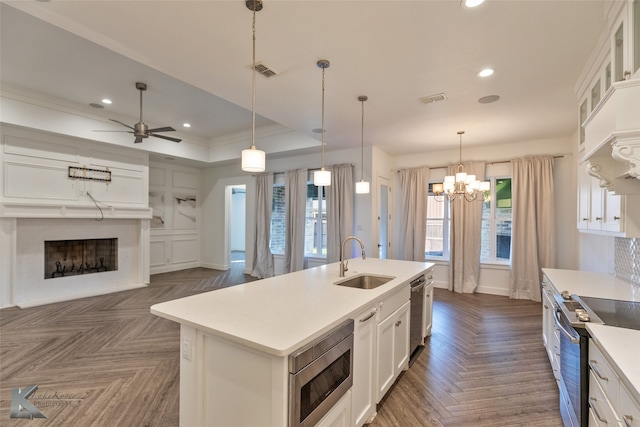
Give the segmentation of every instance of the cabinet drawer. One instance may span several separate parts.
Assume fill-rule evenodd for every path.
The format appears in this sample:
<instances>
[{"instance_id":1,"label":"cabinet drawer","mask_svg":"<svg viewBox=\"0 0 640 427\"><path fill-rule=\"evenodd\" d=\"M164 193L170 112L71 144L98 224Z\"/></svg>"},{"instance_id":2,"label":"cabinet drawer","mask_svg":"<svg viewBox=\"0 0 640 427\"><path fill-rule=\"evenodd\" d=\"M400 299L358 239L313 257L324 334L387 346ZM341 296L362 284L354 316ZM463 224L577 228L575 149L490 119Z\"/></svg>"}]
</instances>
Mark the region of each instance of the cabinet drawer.
<instances>
[{"instance_id":1,"label":"cabinet drawer","mask_svg":"<svg viewBox=\"0 0 640 427\"><path fill-rule=\"evenodd\" d=\"M590 415L590 419L597 421L597 426L617 426L617 418L614 410L611 404L601 386L599 380L593 371L590 372L589 387L589 396L588 400Z\"/></svg>"},{"instance_id":2,"label":"cabinet drawer","mask_svg":"<svg viewBox=\"0 0 640 427\"><path fill-rule=\"evenodd\" d=\"M410 289L408 284L407 284L394 294L387 297L379 303L378 318L379 323L385 319L399 308L410 299Z\"/></svg>"},{"instance_id":3,"label":"cabinet drawer","mask_svg":"<svg viewBox=\"0 0 640 427\"><path fill-rule=\"evenodd\" d=\"M634 400L627 388L621 382L620 386L619 403L617 407L619 417L621 418L625 427L640 427L640 404Z\"/></svg>"},{"instance_id":4,"label":"cabinet drawer","mask_svg":"<svg viewBox=\"0 0 640 427\"><path fill-rule=\"evenodd\" d=\"M605 358L593 340L589 340L589 364L590 370L599 384L600 384L610 402L615 406L618 402L618 398L619 382L617 376L609 363Z\"/></svg>"}]
</instances>

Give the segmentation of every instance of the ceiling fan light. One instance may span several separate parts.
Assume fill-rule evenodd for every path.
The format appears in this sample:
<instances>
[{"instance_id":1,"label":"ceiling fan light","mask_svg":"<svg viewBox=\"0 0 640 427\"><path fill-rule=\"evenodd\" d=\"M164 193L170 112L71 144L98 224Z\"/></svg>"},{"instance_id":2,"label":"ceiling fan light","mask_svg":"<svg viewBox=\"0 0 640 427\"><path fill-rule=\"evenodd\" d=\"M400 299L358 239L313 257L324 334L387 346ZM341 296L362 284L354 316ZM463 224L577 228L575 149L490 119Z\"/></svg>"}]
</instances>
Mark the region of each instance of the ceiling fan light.
<instances>
[{"instance_id":1,"label":"ceiling fan light","mask_svg":"<svg viewBox=\"0 0 640 427\"><path fill-rule=\"evenodd\" d=\"M319 170L314 171L314 185L317 186L330 186L331 184L331 171L326 170L323 167Z\"/></svg>"},{"instance_id":2,"label":"ceiling fan light","mask_svg":"<svg viewBox=\"0 0 640 427\"><path fill-rule=\"evenodd\" d=\"M263 172L265 169L265 152L261 150L258 150L255 146L251 146L251 148L242 150L242 170L246 172Z\"/></svg>"},{"instance_id":3,"label":"ceiling fan light","mask_svg":"<svg viewBox=\"0 0 640 427\"><path fill-rule=\"evenodd\" d=\"M370 187L369 182L362 180L356 183L356 189L355 187L356 194L368 194L370 191Z\"/></svg>"}]
</instances>

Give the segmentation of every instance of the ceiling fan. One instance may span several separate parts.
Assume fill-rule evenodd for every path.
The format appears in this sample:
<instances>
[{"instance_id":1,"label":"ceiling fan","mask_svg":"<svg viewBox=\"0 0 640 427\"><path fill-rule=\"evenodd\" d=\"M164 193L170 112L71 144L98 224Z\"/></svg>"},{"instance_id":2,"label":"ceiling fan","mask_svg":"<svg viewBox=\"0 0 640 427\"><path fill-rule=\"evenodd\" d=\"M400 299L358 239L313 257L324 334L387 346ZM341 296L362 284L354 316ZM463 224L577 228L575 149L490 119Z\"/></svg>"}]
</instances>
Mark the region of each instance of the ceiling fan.
<instances>
[{"instance_id":1,"label":"ceiling fan","mask_svg":"<svg viewBox=\"0 0 640 427\"><path fill-rule=\"evenodd\" d=\"M151 129L144 123L142 118L143 114L143 93L147 88L146 83L136 82L135 86L140 92L140 121L132 126L126 124L120 121L113 119L109 119L112 121L131 129L131 131L111 131L114 132L124 132L133 133L135 137L134 143L141 143L143 139L147 138L150 136L180 143L181 139L180 139L158 134L158 132L162 132L175 131L175 129L169 126ZM110 131L101 131L105 133Z\"/></svg>"}]
</instances>

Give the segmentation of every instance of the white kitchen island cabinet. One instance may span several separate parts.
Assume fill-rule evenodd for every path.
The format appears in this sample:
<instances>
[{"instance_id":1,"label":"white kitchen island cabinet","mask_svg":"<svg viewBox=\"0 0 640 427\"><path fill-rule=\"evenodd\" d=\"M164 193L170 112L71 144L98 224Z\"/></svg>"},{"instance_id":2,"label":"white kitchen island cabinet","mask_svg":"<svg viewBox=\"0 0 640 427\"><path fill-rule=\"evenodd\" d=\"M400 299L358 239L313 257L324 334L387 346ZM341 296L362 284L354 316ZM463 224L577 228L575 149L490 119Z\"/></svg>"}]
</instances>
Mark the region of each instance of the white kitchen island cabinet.
<instances>
[{"instance_id":1,"label":"white kitchen island cabinet","mask_svg":"<svg viewBox=\"0 0 640 427\"><path fill-rule=\"evenodd\" d=\"M351 259L347 278L365 273L395 277L390 281L373 289L356 289L334 284L340 280L338 263L331 264L158 304L151 307L151 313L181 323L180 362L180 425L184 427L198 426L247 427L287 427L289 423L289 355L350 319L358 321L365 310L377 307L380 312L392 306L387 304L401 290L406 289L406 303L409 299L409 282L431 267L432 263L371 259ZM353 423L353 401L359 402L351 389L316 425L342 426L344 422ZM364 339L360 344L354 344L352 373L358 372L360 362L370 363L364 353L371 342L356 332L353 340ZM385 302L381 311L379 302Z\"/></svg>"}]
</instances>

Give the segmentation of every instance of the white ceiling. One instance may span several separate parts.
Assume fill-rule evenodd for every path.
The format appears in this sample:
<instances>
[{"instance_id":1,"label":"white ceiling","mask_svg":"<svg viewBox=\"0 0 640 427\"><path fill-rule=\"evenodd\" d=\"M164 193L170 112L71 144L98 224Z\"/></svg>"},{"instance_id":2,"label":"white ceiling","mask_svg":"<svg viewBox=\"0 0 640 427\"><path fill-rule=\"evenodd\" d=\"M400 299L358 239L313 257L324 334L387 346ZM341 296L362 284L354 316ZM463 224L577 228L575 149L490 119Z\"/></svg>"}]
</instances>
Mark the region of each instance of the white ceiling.
<instances>
[{"instance_id":1,"label":"white ceiling","mask_svg":"<svg viewBox=\"0 0 640 427\"><path fill-rule=\"evenodd\" d=\"M257 75L257 97L258 129L278 124L319 140L313 129L321 127L321 71L315 62L327 58L332 64L326 71L326 150L361 145L361 107L357 97L365 94L365 146L374 145L393 156L457 147L457 130L466 130L464 146L527 141L573 135L577 126L577 103L574 87L605 25L604 1L488 1L473 10L462 6L459 1L340 1L322 0L264 1L264 9L257 13L257 59L279 74L268 79ZM146 82L144 119L151 126L175 126L177 136L215 146L251 129L251 35L252 15L242 0L216 1L4 1L1 10L1 82L4 88L18 88L84 106L108 96L115 103L94 113L132 123L138 122L138 93L134 86L136 81ZM444 91L447 101L426 105L418 99ZM490 65L497 73L483 80L475 74ZM489 95L500 95L498 103L480 104L477 99ZM270 154L279 149L258 145ZM186 120L193 125L187 130L180 125Z\"/></svg>"}]
</instances>

